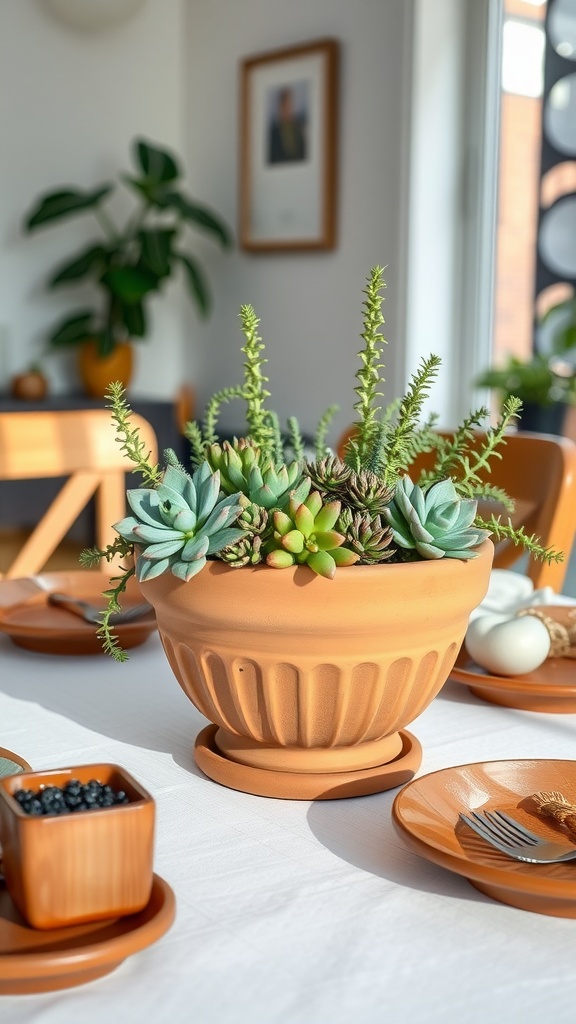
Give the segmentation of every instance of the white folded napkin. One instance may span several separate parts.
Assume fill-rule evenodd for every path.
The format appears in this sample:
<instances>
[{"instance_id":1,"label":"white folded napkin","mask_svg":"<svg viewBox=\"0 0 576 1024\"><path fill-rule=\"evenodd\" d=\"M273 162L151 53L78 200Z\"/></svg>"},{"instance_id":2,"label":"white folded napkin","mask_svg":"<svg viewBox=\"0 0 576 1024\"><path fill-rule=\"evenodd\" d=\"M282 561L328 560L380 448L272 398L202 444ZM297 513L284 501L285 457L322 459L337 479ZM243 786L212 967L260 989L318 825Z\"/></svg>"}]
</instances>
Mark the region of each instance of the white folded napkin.
<instances>
[{"instance_id":1,"label":"white folded napkin","mask_svg":"<svg viewBox=\"0 0 576 1024\"><path fill-rule=\"evenodd\" d=\"M527 607L546 605L576 605L576 599L565 595L555 593L551 586L535 590L532 581L526 576L512 570L492 569L487 595L473 611L470 617L471 621L479 615L489 613L503 614L508 612L512 614L521 609Z\"/></svg>"}]
</instances>

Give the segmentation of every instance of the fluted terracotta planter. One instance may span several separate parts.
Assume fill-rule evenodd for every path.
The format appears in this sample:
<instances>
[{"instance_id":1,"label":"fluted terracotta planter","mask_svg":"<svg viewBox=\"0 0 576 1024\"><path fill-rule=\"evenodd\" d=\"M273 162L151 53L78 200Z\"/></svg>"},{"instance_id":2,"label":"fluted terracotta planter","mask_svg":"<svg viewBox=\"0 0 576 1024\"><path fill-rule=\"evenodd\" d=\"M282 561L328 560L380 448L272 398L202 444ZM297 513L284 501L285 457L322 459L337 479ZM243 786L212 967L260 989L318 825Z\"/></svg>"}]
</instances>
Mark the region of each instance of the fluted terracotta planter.
<instances>
[{"instance_id":1,"label":"fluted terracotta planter","mask_svg":"<svg viewBox=\"0 0 576 1024\"><path fill-rule=\"evenodd\" d=\"M427 706L447 680L464 637L470 612L486 594L493 555L492 542L486 541L477 557L468 561L448 559L399 564L340 568L332 581L316 576L306 566L279 570L263 567L232 569L214 560L186 584L168 573L140 585L144 596L154 605L161 639L173 672L187 695L212 724L196 740L195 759L206 775L230 787L262 795L304 799L335 798L375 792L401 785L412 777L422 761L420 743L405 729Z\"/></svg>"},{"instance_id":2,"label":"fluted terracotta planter","mask_svg":"<svg viewBox=\"0 0 576 1024\"><path fill-rule=\"evenodd\" d=\"M120 381L127 389L132 378L133 364L133 348L130 342L117 342L111 353L107 356L103 357L99 355L97 342L90 340L83 343L79 350L78 363L80 377L86 394L94 398L103 398L106 389L111 382Z\"/></svg>"}]
</instances>

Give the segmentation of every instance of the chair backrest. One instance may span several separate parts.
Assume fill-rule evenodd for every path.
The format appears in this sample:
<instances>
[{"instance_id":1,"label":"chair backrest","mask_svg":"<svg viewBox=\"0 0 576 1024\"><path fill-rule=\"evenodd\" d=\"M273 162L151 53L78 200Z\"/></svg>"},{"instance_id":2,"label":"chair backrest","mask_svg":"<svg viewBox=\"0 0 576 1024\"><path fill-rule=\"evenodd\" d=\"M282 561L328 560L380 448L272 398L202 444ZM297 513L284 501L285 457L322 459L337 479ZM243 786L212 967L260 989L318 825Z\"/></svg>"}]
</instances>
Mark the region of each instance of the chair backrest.
<instances>
[{"instance_id":1,"label":"chair backrest","mask_svg":"<svg viewBox=\"0 0 576 1024\"><path fill-rule=\"evenodd\" d=\"M497 449L503 457L491 459L491 472L482 474L485 480L505 490L516 501L516 511L510 516L515 526L522 525L528 534L535 533L543 544L564 552L564 562L549 564L530 557L526 571L536 589L550 585L557 594L561 592L576 531L576 444L568 438L551 435L520 432L506 436L506 444ZM495 548L494 567L509 568L521 555L523 550L508 542L501 542ZM413 478L417 479L420 472L430 467L434 457L432 452L419 455L413 466ZM352 432L349 428L342 436L338 444L338 453L341 457ZM490 511L490 506L480 503L480 512ZM500 506L495 511L507 515ZM478 444L484 435L478 431Z\"/></svg>"},{"instance_id":2,"label":"chair backrest","mask_svg":"<svg viewBox=\"0 0 576 1024\"><path fill-rule=\"evenodd\" d=\"M5 573L5 578L16 578L40 571L90 499L95 498L95 542L101 548L112 542L115 536L112 525L126 515L126 475L132 467L116 439L109 411L92 409L71 411L0 412L0 481L66 477L64 484ZM130 423L138 429L153 462L158 458L156 436L150 424L140 416L133 414ZM110 570L105 562L100 568Z\"/></svg>"}]
</instances>

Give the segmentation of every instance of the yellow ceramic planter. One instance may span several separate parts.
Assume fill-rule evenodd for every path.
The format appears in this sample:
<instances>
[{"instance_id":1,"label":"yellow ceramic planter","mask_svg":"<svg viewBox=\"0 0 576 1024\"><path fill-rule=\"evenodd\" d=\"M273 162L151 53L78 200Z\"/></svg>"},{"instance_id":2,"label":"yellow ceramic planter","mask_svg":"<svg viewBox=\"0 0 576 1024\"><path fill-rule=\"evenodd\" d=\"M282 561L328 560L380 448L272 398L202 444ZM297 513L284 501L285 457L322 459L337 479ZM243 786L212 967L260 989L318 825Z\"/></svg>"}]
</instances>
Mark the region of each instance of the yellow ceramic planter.
<instances>
[{"instance_id":1,"label":"yellow ceramic planter","mask_svg":"<svg viewBox=\"0 0 576 1024\"><path fill-rule=\"evenodd\" d=\"M349 796L389 789L409 780L421 764L421 747L404 728L420 715L447 680L462 643L470 612L486 594L493 555L493 544L487 540L474 560L447 559L388 565L341 567L331 581L315 575L305 566L278 571L264 566L234 569L214 560L186 584L168 573L140 585L144 595L155 607L159 631L171 668L186 694L212 724L197 739L195 757L203 772L227 786L263 795L307 799Z\"/></svg>"}]
</instances>

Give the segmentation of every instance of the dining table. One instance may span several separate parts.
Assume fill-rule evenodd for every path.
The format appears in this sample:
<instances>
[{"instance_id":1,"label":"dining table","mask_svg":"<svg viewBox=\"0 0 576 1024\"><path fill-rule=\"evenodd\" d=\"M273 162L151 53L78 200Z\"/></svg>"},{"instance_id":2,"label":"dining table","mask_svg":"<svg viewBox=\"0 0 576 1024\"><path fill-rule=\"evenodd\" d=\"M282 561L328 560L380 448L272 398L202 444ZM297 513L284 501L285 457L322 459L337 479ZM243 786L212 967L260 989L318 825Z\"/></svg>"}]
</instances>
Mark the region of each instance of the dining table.
<instances>
[{"instance_id":1,"label":"dining table","mask_svg":"<svg viewBox=\"0 0 576 1024\"><path fill-rule=\"evenodd\" d=\"M10 1024L94 1024L111 1021L193 1024L380 1024L400 1020L405 1024L442 1024L446 1021L573 1024L576 1019L576 919L526 911L493 899L472 886L466 878L414 852L394 826L391 811L398 789L356 798L308 801L271 799L225 788L203 775L193 760L194 739L207 722L185 695L173 675L155 631L120 664L103 653L79 655L45 653L18 647L8 635L0 635L0 743L38 770L106 762L123 766L153 795L156 805L154 871L175 893L176 913L173 924L157 941L127 957L111 973L88 983L38 994L0 995L0 1021ZM424 748L417 778L454 766L505 759L576 759L576 715L519 710L482 701L458 681L449 680L425 711L409 726Z\"/></svg>"}]
</instances>

